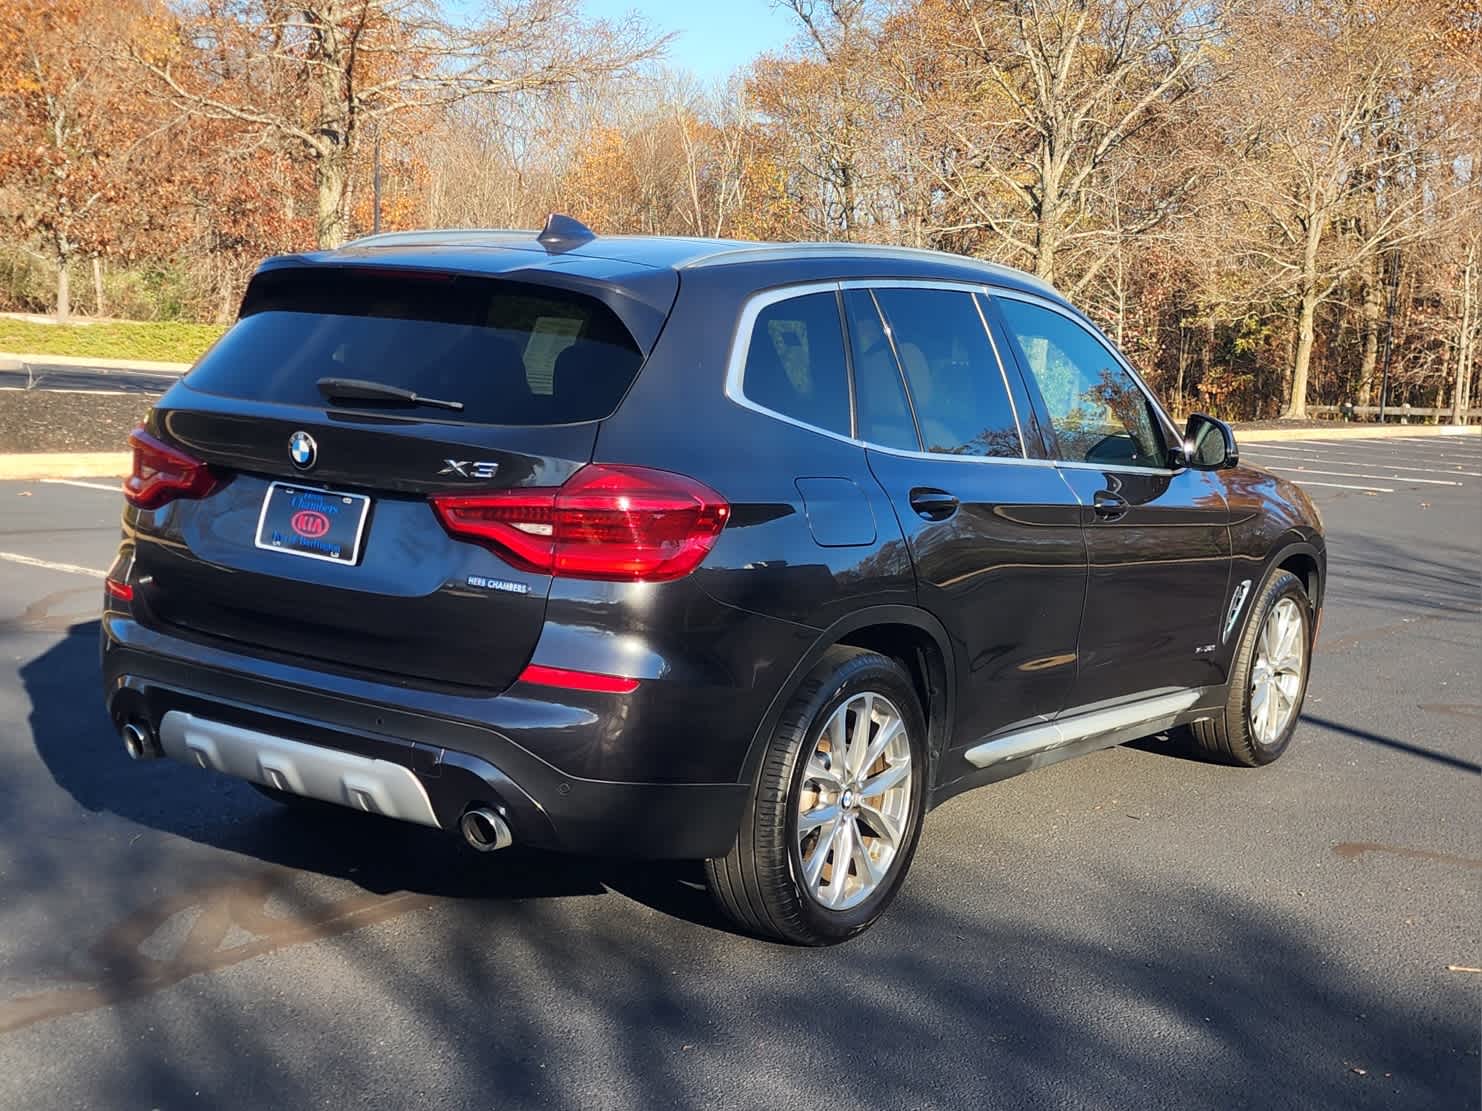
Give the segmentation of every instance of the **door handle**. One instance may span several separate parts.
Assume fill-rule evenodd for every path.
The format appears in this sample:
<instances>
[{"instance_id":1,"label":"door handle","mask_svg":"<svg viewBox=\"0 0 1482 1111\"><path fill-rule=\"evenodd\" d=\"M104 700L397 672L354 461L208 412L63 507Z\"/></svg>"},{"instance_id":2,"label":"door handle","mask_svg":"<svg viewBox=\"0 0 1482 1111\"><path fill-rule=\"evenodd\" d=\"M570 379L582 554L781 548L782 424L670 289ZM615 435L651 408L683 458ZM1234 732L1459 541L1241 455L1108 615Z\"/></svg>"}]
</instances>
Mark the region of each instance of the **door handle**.
<instances>
[{"instance_id":1,"label":"door handle","mask_svg":"<svg viewBox=\"0 0 1482 1111\"><path fill-rule=\"evenodd\" d=\"M911 491L909 497L910 504L917 514L930 521L943 521L954 515L960 504L957 497L943 490L932 488L916 488Z\"/></svg>"},{"instance_id":2,"label":"door handle","mask_svg":"<svg viewBox=\"0 0 1482 1111\"><path fill-rule=\"evenodd\" d=\"M1093 498L1093 509L1098 518L1109 520L1114 520L1124 515L1128 508L1128 504L1125 499L1116 494L1109 491L1098 491Z\"/></svg>"}]
</instances>

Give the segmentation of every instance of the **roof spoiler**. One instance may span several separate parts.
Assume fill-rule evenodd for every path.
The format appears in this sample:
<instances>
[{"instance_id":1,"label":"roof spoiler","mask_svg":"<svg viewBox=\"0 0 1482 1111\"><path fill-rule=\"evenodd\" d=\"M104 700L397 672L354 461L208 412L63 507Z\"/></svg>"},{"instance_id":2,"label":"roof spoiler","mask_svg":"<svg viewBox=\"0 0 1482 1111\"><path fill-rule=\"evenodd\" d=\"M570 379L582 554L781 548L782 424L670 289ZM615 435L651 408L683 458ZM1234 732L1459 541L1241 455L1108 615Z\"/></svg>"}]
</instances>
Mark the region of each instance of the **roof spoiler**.
<instances>
[{"instance_id":1,"label":"roof spoiler","mask_svg":"<svg viewBox=\"0 0 1482 1111\"><path fill-rule=\"evenodd\" d=\"M550 253L555 254L576 248L596 238L596 234L588 227L572 217L558 213L550 213L544 226L536 239Z\"/></svg>"}]
</instances>

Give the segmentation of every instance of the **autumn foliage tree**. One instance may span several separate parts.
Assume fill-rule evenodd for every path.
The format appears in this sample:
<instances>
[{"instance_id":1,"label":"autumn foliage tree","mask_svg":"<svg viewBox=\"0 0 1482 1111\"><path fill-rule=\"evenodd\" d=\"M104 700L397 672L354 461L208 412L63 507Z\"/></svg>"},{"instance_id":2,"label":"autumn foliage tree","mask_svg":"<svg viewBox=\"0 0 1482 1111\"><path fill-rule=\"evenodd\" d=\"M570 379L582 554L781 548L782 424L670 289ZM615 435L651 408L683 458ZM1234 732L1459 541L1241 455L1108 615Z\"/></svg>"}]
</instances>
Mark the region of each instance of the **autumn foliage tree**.
<instances>
[{"instance_id":1,"label":"autumn foliage tree","mask_svg":"<svg viewBox=\"0 0 1482 1111\"><path fill-rule=\"evenodd\" d=\"M1466 420L1482 358L1482 0L778 0L796 32L790 42L711 87L701 86L639 21L591 22L578 0L301 0L124 0L108 9L84 0L0 0L0 298L6 307L69 306L68 264L89 256L111 265L119 300L141 314L230 318L250 270L263 255L338 243L376 227L457 226L538 227L550 210L570 211L600 232L892 242L959 252L1032 270L1083 305L1175 405L1237 418L1299 417L1343 400L1436 406ZM54 293L33 291L41 259Z\"/></svg>"},{"instance_id":2,"label":"autumn foliage tree","mask_svg":"<svg viewBox=\"0 0 1482 1111\"><path fill-rule=\"evenodd\" d=\"M281 143L313 171L316 200L316 239L319 247L337 246L345 240L352 158L366 128L389 128L424 111L443 108L471 97L520 95L565 87L597 76L622 72L654 54L661 44L635 20L616 25L583 21L575 0L519 0L485 9L483 22L460 22L441 4L416 0L312 0L286 5L273 0L189 0L166 12L172 34L152 49L131 48L130 55L172 103L197 116L244 124Z\"/></svg>"},{"instance_id":3,"label":"autumn foliage tree","mask_svg":"<svg viewBox=\"0 0 1482 1111\"><path fill-rule=\"evenodd\" d=\"M76 258L106 254L127 238L149 205L141 203L158 184L157 167L141 154L148 133L161 122L132 101L129 76L112 62L102 45L129 37L140 11L129 3L102 6L82 0L7 0L0 8L0 149L0 215L13 234L32 240L55 270L55 313L63 321L71 312L70 266Z\"/></svg>"}]
</instances>

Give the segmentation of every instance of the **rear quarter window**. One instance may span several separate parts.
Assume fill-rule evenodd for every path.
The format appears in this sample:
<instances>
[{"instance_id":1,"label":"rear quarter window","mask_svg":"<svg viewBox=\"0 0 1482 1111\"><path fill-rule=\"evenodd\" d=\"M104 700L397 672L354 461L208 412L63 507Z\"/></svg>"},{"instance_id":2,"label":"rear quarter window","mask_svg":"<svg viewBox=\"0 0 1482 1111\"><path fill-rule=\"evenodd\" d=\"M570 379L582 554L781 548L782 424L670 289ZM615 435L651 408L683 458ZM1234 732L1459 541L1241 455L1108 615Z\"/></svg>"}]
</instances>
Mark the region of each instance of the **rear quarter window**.
<instances>
[{"instance_id":1,"label":"rear quarter window","mask_svg":"<svg viewBox=\"0 0 1482 1111\"><path fill-rule=\"evenodd\" d=\"M754 320L743 375L743 392L750 401L807 425L846 436L850 434L850 396L842 326L836 294L831 291L789 297L763 306Z\"/></svg>"},{"instance_id":2,"label":"rear quarter window","mask_svg":"<svg viewBox=\"0 0 1482 1111\"><path fill-rule=\"evenodd\" d=\"M419 395L464 403L456 418L471 423L514 425L564 424L603 419L615 410L643 362L639 347L612 311L591 297L539 285L433 272L286 271L259 274L248 290L240 320L185 378L190 387L205 393L324 408L316 383L323 377L363 379L412 390ZM393 411L447 419L447 412L398 406ZM380 402L359 401L334 407L378 410Z\"/></svg>"}]
</instances>

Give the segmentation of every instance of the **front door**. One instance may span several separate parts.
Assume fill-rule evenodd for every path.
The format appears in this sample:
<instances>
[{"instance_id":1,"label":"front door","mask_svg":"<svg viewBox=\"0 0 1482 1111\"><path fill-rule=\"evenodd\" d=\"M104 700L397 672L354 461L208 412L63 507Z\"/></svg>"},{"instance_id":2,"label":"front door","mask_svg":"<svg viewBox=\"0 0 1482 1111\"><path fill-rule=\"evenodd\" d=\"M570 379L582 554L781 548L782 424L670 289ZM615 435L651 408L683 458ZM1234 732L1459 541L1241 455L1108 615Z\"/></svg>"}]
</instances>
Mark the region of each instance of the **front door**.
<instances>
[{"instance_id":1,"label":"front door","mask_svg":"<svg viewBox=\"0 0 1482 1111\"><path fill-rule=\"evenodd\" d=\"M1085 615L1081 630L1078 675L1069 703L1072 710L1149 694L1218 684L1225 679L1215 659L1228 597L1231 554L1227 507L1220 485L1205 472L1169 468L1172 428L1115 353L1086 326L1049 304L1004 294L994 298L1010 346L1034 389L1062 473L1079 498L1090 566Z\"/></svg>"}]
</instances>

